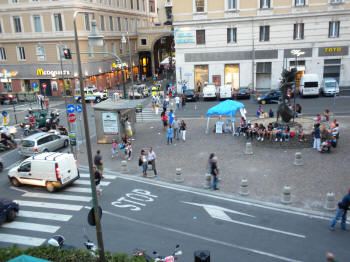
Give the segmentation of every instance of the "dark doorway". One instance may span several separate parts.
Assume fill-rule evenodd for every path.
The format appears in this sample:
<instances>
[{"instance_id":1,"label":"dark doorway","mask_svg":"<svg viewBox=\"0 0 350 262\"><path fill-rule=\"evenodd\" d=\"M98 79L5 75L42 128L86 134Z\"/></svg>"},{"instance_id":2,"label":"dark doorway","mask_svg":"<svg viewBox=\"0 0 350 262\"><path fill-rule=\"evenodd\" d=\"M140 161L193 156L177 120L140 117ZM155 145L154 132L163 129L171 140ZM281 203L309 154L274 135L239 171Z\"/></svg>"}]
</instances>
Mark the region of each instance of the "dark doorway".
<instances>
[{"instance_id":1,"label":"dark doorway","mask_svg":"<svg viewBox=\"0 0 350 262\"><path fill-rule=\"evenodd\" d=\"M52 92L51 83L50 79L41 79L39 80L40 82L40 91L42 95L47 96L52 96ZM44 90L43 86L44 82L46 84L46 88Z\"/></svg>"},{"instance_id":2,"label":"dark doorway","mask_svg":"<svg viewBox=\"0 0 350 262\"><path fill-rule=\"evenodd\" d=\"M147 77L152 76L151 52L140 52L139 55L140 75L140 79L142 75L146 75Z\"/></svg>"}]
</instances>

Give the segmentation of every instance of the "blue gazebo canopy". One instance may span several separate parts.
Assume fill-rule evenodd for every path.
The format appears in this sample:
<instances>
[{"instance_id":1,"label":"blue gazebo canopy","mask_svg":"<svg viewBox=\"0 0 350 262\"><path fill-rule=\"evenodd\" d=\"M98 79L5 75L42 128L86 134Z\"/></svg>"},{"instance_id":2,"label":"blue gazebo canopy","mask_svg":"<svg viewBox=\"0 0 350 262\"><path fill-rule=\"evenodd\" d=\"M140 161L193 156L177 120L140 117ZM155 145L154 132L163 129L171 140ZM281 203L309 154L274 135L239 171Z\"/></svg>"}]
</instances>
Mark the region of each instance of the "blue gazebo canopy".
<instances>
[{"instance_id":1,"label":"blue gazebo canopy","mask_svg":"<svg viewBox=\"0 0 350 262\"><path fill-rule=\"evenodd\" d=\"M46 260L30 256L26 255L21 255L17 257L10 260L7 261L9 262L51 262L48 260Z\"/></svg>"},{"instance_id":2,"label":"blue gazebo canopy","mask_svg":"<svg viewBox=\"0 0 350 262\"><path fill-rule=\"evenodd\" d=\"M237 110L238 110L245 107L244 106L242 103L236 101L230 100L226 100L216 105L208 110L206 115L209 117L212 115L223 115L230 116L234 117Z\"/></svg>"}]
</instances>

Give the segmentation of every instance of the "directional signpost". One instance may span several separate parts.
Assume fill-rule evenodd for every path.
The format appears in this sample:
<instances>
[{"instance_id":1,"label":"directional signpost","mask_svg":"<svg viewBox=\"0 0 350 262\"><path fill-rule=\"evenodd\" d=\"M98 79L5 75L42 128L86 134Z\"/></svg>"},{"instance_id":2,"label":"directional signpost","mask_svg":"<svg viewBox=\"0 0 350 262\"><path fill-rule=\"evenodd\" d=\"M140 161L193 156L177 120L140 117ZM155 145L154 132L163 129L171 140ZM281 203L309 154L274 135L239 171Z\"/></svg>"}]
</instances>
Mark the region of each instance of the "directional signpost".
<instances>
[{"instance_id":1,"label":"directional signpost","mask_svg":"<svg viewBox=\"0 0 350 262\"><path fill-rule=\"evenodd\" d=\"M76 108L75 109L77 113L81 113L82 112L82 108L81 105L76 105Z\"/></svg>"},{"instance_id":2,"label":"directional signpost","mask_svg":"<svg viewBox=\"0 0 350 262\"><path fill-rule=\"evenodd\" d=\"M67 105L67 109L66 107L67 113L71 114L74 113L75 109L74 105L72 104Z\"/></svg>"},{"instance_id":3,"label":"directional signpost","mask_svg":"<svg viewBox=\"0 0 350 262\"><path fill-rule=\"evenodd\" d=\"M3 117L7 117L8 114L7 111L2 111L2 115Z\"/></svg>"}]
</instances>

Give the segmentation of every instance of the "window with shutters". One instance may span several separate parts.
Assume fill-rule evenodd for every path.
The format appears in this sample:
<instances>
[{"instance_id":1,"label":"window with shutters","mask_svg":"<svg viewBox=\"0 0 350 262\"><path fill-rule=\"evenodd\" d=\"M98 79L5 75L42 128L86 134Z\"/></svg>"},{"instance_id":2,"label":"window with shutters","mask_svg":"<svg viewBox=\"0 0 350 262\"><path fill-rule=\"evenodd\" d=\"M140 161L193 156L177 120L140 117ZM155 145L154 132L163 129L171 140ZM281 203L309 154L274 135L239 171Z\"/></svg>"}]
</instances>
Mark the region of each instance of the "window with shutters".
<instances>
[{"instance_id":1,"label":"window with shutters","mask_svg":"<svg viewBox=\"0 0 350 262\"><path fill-rule=\"evenodd\" d=\"M13 19L15 33L20 33L22 32L21 25L21 20L19 16L14 16Z\"/></svg>"},{"instance_id":2,"label":"window with shutters","mask_svg":"<svg viewBox=\"0 0 350 262\"><path fill-rule=\"evenodd\" d=\"M139 10L140 8L139 0L136 0L136 9Z\"/></svg>"},{"instance_id":3,"label":"window with shutters","mask_svg":"<svg viewBox=\"0 0 350 262\"><path fill-rule=\"evenodd\" d=\"M305 6L306 3L305 2L307 1L303 0L295 0L295 6Z\"/></svg>"},{"instance_id":4,"label":"window with shutters","mask_svg":"<svg viewBox=\"0 0 350 262\"><path fill-rule=\"evenodd\" d=\"M124 21L124 31L127 32L128 32L129 28L128 23L128 18L125 18Z\"/></svg>"},{"instance_id":5,"label":"window with shutters","mask_svg":"<svg viewBox=\"0 0 350 262\"><path fill-rule=\"evenodd\" d=\"M338 38L339 36L340 21L330 21L329 24L329 38Z\"/></svg>"},{"instance_id":6,"label":"window with shutters","mask_svg":"<svg viewBox=\"0 0 350 262\"><path fill-rule=\"evenodd\" d=\"M272 70L272 63L270 62L258 62L257 64L256 73L259 74L271 74Z\"/></svg>"},{"instance_id":7,"label":"window with shutters","mask_svg":"<svg viewBox=\"0 0 350 262\"><path fill-rule=\"evenodd\" d=\"M111 16L109 16L109 17L110 31L114 31L113 17Z\"/></svg>"},{"instance_id":8,"label":"window with shutters","mask_svg":"<svg viewBox=\"0 0 350 262\"><path fill-rule=\"evenodd\" d=\"M145 0L142 0L142 11L145 11Z\"/></svg>"},{"instance_id":9,"label":"window with shutters","mask_svg":"<svg viewBox=\"0 0 350 262\"><path fill-rule=\"evenodd\" d=\"M126 8L127 6L127 0L123 0L123 7Z\"/></svg>"},{"instance_id":10,"label":"window with shutters","mask_svg":"<svg viewBox=\"0 0 350 262\"><path fill-rule=\"evenodd\" d=\"M42 32L41 17L38 15L34 15L33 18L34 28L35 32Z\"/></svg>"},{"instance_id":11,"label":"window with shutters","mask_svg":"<svg viewBox=\"0 0 350 262\"><path fill-rule=\"evenodd\" d=\"M260 26L260 35L259 40L262 41L269 41L270 37L269 34L270 36L270 26Z\"/></svg>"},{"instance_id":12,"label":"window with shutters","mask_svg":"<svg viewBox=\"0 0 350 262\"><path fill-rule=\"evenodd\" d=\"M236 35L237 29L235 28L227 28L227 43L235 43L237 42Z\"/></svg>"},{"instance_id":13,"label":"window with shutters","mask_svg":"<svg viewBox=\"0 0 350 262\"><path fill-rule=\"evenodd\" d=\"M25 52L24 47L19 46L18 48L17 46L17 51L18 59L19 61L23 61L26 60Z\"/></svg>"},{"instance_id":14,"label":"window with shutters","mask_svg":"<svg viewBox=\"0 0 350 262\"><path fill-rule=\"evenodd\" d=\"M37 46L36 49L37 60L39 61L43 61L46 60L45 55L45 48L42 46Z\"/></svg>"},{"instance_id":15,"label":"window with shutters","mask_svg":"<svg viewBox=\"0 0 350 262\"><path fill-rule=\"evenodd\" d=\"M237 9L237 0L227 0L228 2L228 7L227 5L228 10L233 10Z\"/></svg>"},{"instance_id":16,"label":"window with shutters","mask_svg":"<svg viewBox=\"0 0 350 262\"><path fill-rule=\"evenodd\" d=\"M304 23L296 23L298 24L294 24L294 28L293 39L295 40L299 40L304 39Z\"/></svg>"},{"instance_id":17,"label":"window with shutters","mask_svg":"<svg viewBox=\"0 0 350 262\"><path fill-rule=\"evenodd\" d=\"M119 54L122 54L123 52L123 45L121 41L119 43Z\"/></svg>"},{"instance_id":18,"label":"window with shutters","mask_svg":"<svg viewBox=\"0 0 350 262\"><path fill-rule=\"evenodd\" d=\"M86 31L90 31L90 23L89 14L85 14L85 20L84 18L85 22L85 29Z\"/></svg>"},{"instance_id":19,"label":"window with shutters","mask_svg":"<svg viewBox=\"0 0 350 262\"><path fill-rule=\"evenodd\" d=\"M105 25L104 16L102 15L100 15L100 29L101 31L105 31Z\"/></svg>"},{"instance_id":20,"label":"window with shutters","mask_svg":"<svg viewBox=\"0 0 350 262\"><path fill-rule=\"evenodd\" d=\"M196 30L196 41L197 45L204 45L205 43L205 30Z\"/></svg>"},{"instance_id":21,"label":"window with shutters","mask_svg":"<svg viewBox=\"0 0 350 262\"><path fill-rule=\"evenodd\" d=\"M1 61L5 61L6 59L6 55L5 48L4 47L0 47L0 59Z\"/></svg>"},{"instance_id":22,"label":"window with shutters","mask_svg":"<svg viewBox=\"0 0 350 262\"><path fill-rule=\"evenodd\" d=\"M149 0L149 11L151 12L155 12L155 1L153 0Z\"/></svg>"},{"instance_id":23,"label":"window with shutters","mask_svg":"<svg viewBox=\"0 0 350 262\"><path fill-rule=\"evenodd\" d=\"M205 0L194 0L195 2L195 12L205 12Z\"/></svg>"},{"instance_id":24,"label":"window with shutters","mask_svg":"<svg viewBox=\"0 0 350 262\"><path fill-rule=\"evenodd\" d=\"M120 0L116 0L116 7L119 7L120 5Z\"/></svg>"},{"instance_id":25,"label":"window with shutters","mask_svg":"<svg viewBox=\"0 0 350 262\"><path fill-rule=\"evenodd\" d=\"M134 0L130 0L130 9L133 9L134 8L133 1Z\"/></svg>"},{"instance_id":26,"label":"window with shutters","mask_svg":"<svg viewBox=\"0 0 350 262\"><path fill-rule=\"evenodd\" d=\"M60 13L56 13L55 15L54 13L55 30L58 31L63 31L63 29L62 18Z\"/></svg>"},{"instance_id":27,"label":"window with shutters","mask_svg":"<svg viewBox=\"0 0 350 262\"><path fill-rule=\"evenodd\" d=\"M270 8L271 6L271 0L260 0L260 8L263 9Z\"/></svg>"},{"instance_id":28,"label":"window with shutters","mask_svg":"<svg viewBox=\"0 0 350 262\"><path fill-rule=\"evenodd\" d=\"M118 31L121 31L121 18L119 17L117 17L117 21Z\"/></svg>"}]
</instances>

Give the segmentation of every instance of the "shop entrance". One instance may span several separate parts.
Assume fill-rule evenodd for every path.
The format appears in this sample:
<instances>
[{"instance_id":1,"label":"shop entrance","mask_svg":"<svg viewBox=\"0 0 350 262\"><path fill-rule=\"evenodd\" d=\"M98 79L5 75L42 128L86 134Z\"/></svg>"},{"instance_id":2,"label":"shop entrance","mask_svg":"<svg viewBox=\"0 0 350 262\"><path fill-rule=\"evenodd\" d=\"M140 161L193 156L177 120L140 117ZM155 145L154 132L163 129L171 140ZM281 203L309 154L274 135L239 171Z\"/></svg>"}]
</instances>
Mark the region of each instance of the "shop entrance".
<instances>
[{"instance_id":1,"label":"shop entrance","mask_svg":"<svg viewBox=\"0 0 350 262\"><path fill-rule=\"evenodd\" d=\"M41 79L39 80L40 84L40 93L45 96L52 96L52 92L51 81L50 79ZM43 86L44 82L46 84L46 88L44 90Z\"/></svg>"},{"instance_id":2,"label":"shop entrance","mask_svg":"<svg viewBox=\"0 0 350 262\"><path fill-rule=\"evenodd\" d=\"M238 90L240 86L240 79L239 74L240 76L239 68L239 64L227 64L229 65L225 65L225 85L231 85L234 90Z\"/></svg>"},{"instance_id":3,"label":"shop entrance","mask_svg":"<svg viewBox=\"0 0 350 262\"><path fill-rule=\"evenodd\" d=\"M271 71L272 63L270 62L259 62L258 64L257 62L256 77L256 85L257 89L270 89L271 87Z\"/></svg>"},{"instance_id":4,"label":"shop entrance","mask_svg":"<svg viewBox=\"0 0 350 262\"><path fill-rule=\"evenodd\" d=\"M204 84L209 82L209 78L208 65L195 65L194 68L194 89L198 92L202 92L204 85Z\"/></svg>"},{"instance_id":5,"label":"shop entrance","mask_svg":"<svg viewBox=\"0 0 350 262\"><path fill-rule=\"evenodd\" d=\"M332 78L336 79L339 84L340 73L341 67L341 59L326 59L328 60L324 60L324 67L323 78Z\"/></svg>"}]
</instances>

